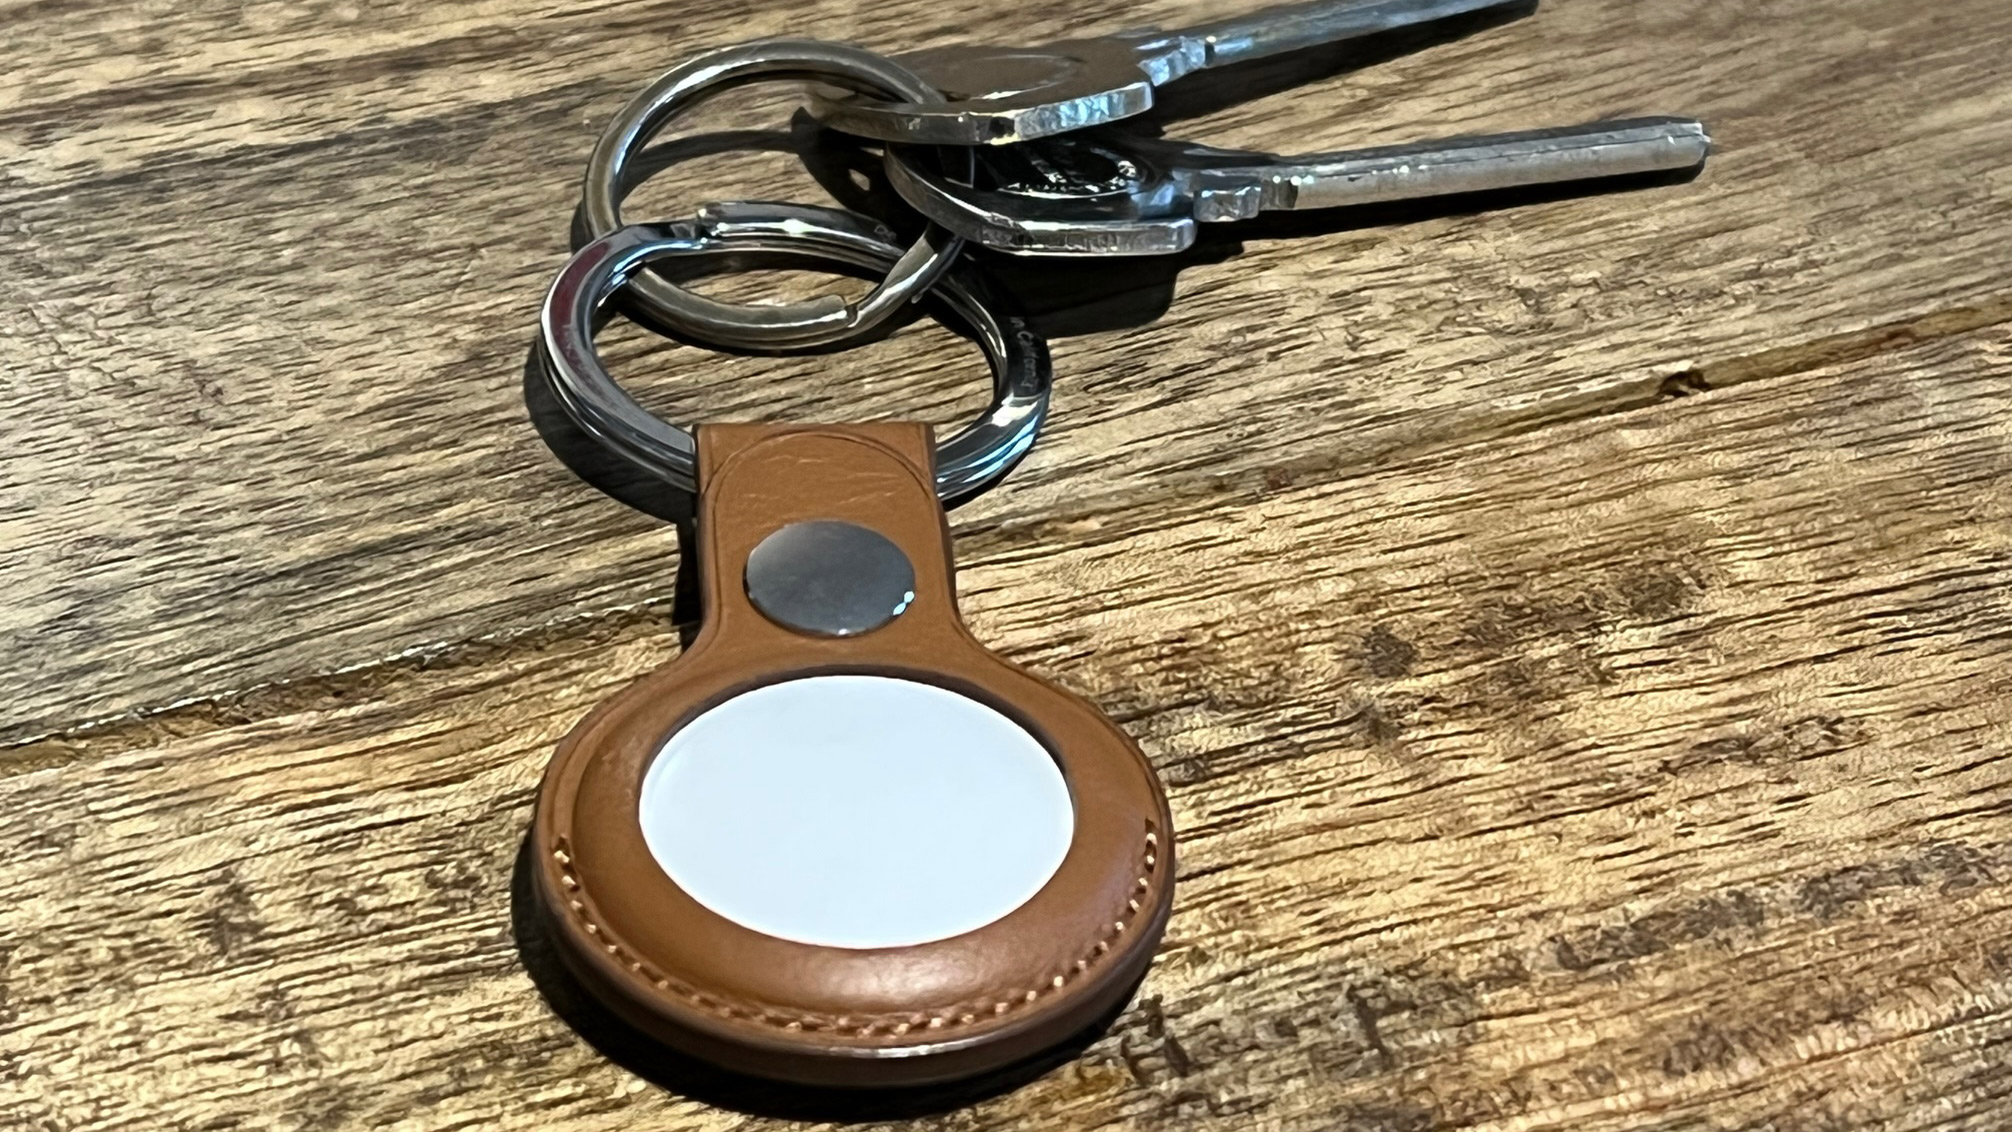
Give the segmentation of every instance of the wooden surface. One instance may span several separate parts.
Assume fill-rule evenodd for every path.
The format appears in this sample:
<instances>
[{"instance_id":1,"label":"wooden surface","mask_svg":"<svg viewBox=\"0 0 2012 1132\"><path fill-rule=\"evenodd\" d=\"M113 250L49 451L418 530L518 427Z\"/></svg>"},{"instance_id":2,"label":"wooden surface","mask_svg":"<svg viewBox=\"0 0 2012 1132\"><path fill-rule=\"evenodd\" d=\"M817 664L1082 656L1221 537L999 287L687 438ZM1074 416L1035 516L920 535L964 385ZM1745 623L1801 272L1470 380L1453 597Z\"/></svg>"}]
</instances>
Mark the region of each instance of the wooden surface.
<instances>
[{"instance_id":1,"label":"wooden surface","mask_svg":"<svg viewBox=\"0 0 2012 1132\"><path fill-rule=\"evenodd\" d=\"M2011 9L1999 1L1760 3L1553 0L1533 18L1179 122L1190 136L1283 150L1656 111L1706 117L1721 149L1696 183L1487 211L1296 217L1222 234L1183 262L1018 280L1059 337L1056 425L1014 480L954 516L967 616L982 639L1104 704L1140 741L1170 785L1184 841L1175 920L1155 971L1111 1032L1036 1081L932 1115L737 1090L626 1046L551 984L513 918L512 873L536 778L555 738L600 698L673 655L674 541L663 524L592 491L552 457L525 416L523 354L595 130L632 90L694 46L787 31L892 47L990 35L999 16L1027 40L1202 12L1205 4L637 4L12 3L0 52L0 559L11 594L0 619L0 783L12 860L0 906L0 1127L31 1129L764 1129L843 1116L930 1129L2000 1130L2012 1116L2012 288ZM927 324L839 357L735 360L619 335L617 370L689 416L921 415L946 422L974 404L980 373L968 344ZM697 160L645 200L663 212L722 195L817 197L804 173L777 155ZM748 97L700 125L777 129L789 100Z\"/></svg>"}]
</instances>

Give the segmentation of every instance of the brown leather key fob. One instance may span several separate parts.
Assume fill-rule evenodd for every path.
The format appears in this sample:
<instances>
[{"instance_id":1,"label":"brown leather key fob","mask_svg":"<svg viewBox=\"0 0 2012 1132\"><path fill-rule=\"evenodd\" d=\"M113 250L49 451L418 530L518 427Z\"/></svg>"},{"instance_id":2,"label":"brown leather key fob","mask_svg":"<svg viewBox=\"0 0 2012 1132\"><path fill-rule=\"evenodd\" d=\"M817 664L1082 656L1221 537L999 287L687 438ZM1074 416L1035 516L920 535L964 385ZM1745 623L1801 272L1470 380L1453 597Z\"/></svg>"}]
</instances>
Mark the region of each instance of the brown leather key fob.
<instances>
[{"instance_id":1,"label":"brown leather key fob","mask_svg":"<svg viewBox=\"0 0 2012 1132\"><path fill-rule=\"evenodd\" d=\"M686 653L596 710L563 741L540 790L534 822L535 887L566 963L593 993L631 1023L672 1046L735 1070L806 1083L858 1086L933 1083L1001 1068L1063 1041L1117 1005L1143 975L1166 924L1172 896L1173 850L1167 798L1135 744L1090 705L986 651L960 622L928 429L921 425L802 426L710 425L698 430L697 558L704 624Z\"/></svg>"}]
</instances>

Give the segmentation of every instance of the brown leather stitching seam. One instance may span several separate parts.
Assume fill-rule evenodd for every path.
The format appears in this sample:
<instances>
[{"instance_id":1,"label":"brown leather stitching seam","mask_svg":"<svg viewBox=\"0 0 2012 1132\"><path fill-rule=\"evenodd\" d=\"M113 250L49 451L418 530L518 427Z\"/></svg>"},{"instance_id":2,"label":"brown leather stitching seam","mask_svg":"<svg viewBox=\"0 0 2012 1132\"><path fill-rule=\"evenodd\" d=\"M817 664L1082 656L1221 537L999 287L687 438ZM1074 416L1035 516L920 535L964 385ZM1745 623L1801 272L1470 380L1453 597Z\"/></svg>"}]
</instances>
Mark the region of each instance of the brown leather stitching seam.
<instances>
[{"instance_id":1,"label":"brown leather stitching seam","mask_svg":"<svg viewBox=\"0 0 2012 1132\"><path fill-rule=\"evenodd\" d=\"M1143 845L1141 871L1119 917L1112 920L1110 928L1071 965L1039 985L1002 998L901 1015L827 1015L777 1009L706 993L641 961L592 918L587 891L575 870L567 841L560 837L552 849L569 909L588 935L596 940L609 957L651 982L657 989L670 992L701 1009L730 1020L752 1022L789 1032L838 1032L855 1037L904 1036L917 1028L936 1032L976 1024L979 1020L1001 1016L1038 1001L1043 994L1061 990L1110 952L1112 943L1137 923L1127 918L1140 914L1158 871L1158 838L1155 824L1148 820Z\"/></svg>"}]
</instances>

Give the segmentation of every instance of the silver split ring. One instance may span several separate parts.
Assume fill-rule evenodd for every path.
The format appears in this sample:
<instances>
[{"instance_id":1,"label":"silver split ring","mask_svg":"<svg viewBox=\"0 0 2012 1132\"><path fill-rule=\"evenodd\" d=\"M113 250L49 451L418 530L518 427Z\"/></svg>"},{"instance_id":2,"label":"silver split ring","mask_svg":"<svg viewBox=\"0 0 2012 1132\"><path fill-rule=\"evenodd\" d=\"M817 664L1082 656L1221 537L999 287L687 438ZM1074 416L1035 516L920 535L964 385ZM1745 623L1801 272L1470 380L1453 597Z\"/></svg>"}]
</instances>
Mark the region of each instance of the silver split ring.
<instances>
[{"instance_id":1,"label":"silver split ring","mask_svg":"<svg viewBox=\"0 0 2012 1132\"><path fill-rule=\"evenodd\" d=\"M590 158L584 180L581 213L591 238L600 239L624 227L619 205L628 188L624 169L674 117L722 90L768 79L805 79L884 97L930 104L943 102L942 94L907 68L860 48L809 40L774 39L757 41L707 52L663 74L625 107L604 132ZM647 270L631 281L625 300L645 316L699 341L735 349L794 348L834 345L861 337L927 291L959 255L962 239L932 223L914 245L895 257L884 280L857 303L834 294L787 305L753 305L722 302L692 293Z\"/></svg>"},{"instance_id":2,"label":"silver split ring","mask_svg":"<svg viewBox=\"0 0 2012 1132\"><path fill-rule=\"evenodd\" d=\"M566 411L586 432L623 457L682 489L696 490L696 446L693 433L650 414L615 382L598 358L593 337L610 315L610 301L625 284L633 288L648 263L668 257L783 257L881 271L905 258L889 229L857 214L830 208L764 203L711 204L692 221L621 228L580 248L555 279L542 309L539 361ZM1046 342L1017 315L1004 314L976 272L959 269L945 273L933 294L978 341L992 367L994 397L985 414L937 446L935 475L938 497L948 506L974 497L1005 475L1032 446L1048 410L1053 371Z\"/></svg>"}]
</instances>

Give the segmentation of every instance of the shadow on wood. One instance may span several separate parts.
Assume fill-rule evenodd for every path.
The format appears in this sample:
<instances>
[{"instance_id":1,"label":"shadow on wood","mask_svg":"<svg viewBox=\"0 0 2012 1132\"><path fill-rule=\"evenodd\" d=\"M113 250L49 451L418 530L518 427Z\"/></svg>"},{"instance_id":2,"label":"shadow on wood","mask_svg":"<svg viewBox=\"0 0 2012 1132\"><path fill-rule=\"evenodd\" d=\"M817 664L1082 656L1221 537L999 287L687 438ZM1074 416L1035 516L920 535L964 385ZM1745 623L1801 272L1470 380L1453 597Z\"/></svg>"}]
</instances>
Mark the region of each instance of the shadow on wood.
<instances>
[{"instance_id":1,"label":"shadow on wood","mask_svg":"<svg viewBox=\"0 0 2012 1132\"><path fill-rule=\"evenodd\" d=\"M1191 267L1228 261L1243 253L1247 241L1293 240L1377 228L1388 228L1587 197L1688 183L1701 175L1703 165L1686 170L1626 176L1593 181L1451 195L1427 199L1319 210L1270 212L1233 224L1201 223L1195 245L1176 256L1048 257L1010 255L984 248L973 251L1002 290L1015 298L1038 331L1053 339L1143 326L1163 316L1172 305L1179 273ZM1336 260L1333 270L1347 270L1347 262Z\"/></svg>"},{"instance_id":2,"label":"shadow on wood","mask_svg":"<svg viewBox=\"0 0 2012 1132\"><path fill-rule=\"evenodd\" d=\"M1521 1L1332 44L1195 72L1154 92L1154 107L1135 121L1141 132L1159 133L1166 122L1199 117L1315 82L1362 70L1528 17L1537 11L1538 0Z\"/></svg>"},{"instance_id":3,"label":"shadow on wood","mask_svg":"<svg viewBox=\"0 0 2012 1132\"><path fill-rule=\"evenodd\" d=\"M553 1012L606 1058L666 1091L713 1106L757 1116L805 1121L864 1122L915 1118L954 1110L1015 1090L1074 1060L1113 1025L1138 989L1134 984L1117 1007L1063 1044L1036 1057L975 1079L943 1085L887 1089L853 1089L799 1085L738 1074L671 1050L618 1017L590 995L565 966L553 946L531 890L532 844L527 834L516 857L511 884L511 927L523 967Z\"/></svg>"},{"instance_id":4,"label":"shadow on wood","mask_svg":"<svg viewBox=\"0 0 2012 1132\"><path fill-rule=\"evenodd\" d=\"M583 481L613 499L646 514L684 528L694 519L694 496L621 457L583 429L566 410L541 361L541 354L534 342L526 357L522 389L527 413L537 433L556 458Z\"/></svg>"},{"instance_id":5,"label":"shadow on wood","mask_svg":"<svg viewBox=\"0 0 2012 1132\"><path fill-rule=\"evenodd\" d=\"M684 552L694 537L695 497L618 456L580 427L561 405L534 344L526 362L522 389L526 408L535 430L555 457L585 483L618 502L675 525L681 550L675 578L671 620L679 629L681 644L687 648L698 631L701 614L695 555Z\"/></svg>"}]
</instances>

